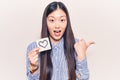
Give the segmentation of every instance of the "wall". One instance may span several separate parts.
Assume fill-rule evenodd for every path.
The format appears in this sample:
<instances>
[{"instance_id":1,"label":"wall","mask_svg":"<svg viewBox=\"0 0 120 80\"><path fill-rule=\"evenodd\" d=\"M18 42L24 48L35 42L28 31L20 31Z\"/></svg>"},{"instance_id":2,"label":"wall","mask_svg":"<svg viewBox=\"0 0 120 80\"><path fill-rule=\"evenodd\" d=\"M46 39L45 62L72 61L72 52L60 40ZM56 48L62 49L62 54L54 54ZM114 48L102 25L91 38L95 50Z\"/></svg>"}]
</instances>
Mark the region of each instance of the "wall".
<instances>
[{"instance_id":1,"label":"wall","mask_svg":"<svg viewBox=\"0 0 120 80\"><path fill-rule=\"evenodd\" d=\"M120 53L120 37L117 35L120 34L120 5L120 0L74 0L76 1L68 0L60 0L65 3L68 8L70 15L73 30L77 38L84 38L86 41L93 40L97 43L88 48L87 53L88 64L90 72L90 80L120 80L119 73L120 75L120 57L119 59ZM39 39L41 27L41 22L43 11L45 7L48 3L54 1L52 0L0 0L0 52L0 80L25 80L26 78L26 73L25 64L26 66L25 59L26 49L28 44L33 41Z\"/></svg>"}]
</instances>

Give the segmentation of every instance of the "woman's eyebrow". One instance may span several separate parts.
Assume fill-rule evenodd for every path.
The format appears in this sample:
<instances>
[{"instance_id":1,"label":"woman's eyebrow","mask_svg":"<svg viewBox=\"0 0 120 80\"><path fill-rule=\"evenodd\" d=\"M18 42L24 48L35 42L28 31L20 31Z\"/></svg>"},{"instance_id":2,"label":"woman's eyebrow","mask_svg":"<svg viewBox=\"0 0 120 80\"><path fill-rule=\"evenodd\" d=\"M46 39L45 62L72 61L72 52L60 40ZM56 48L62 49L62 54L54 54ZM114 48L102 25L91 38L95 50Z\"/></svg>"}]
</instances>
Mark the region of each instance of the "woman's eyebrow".
<instances>
[{"instance_id":1,"label":"woman's eyebrow","mask_svg":"<svg viewBox=\"0 0 120 80\"><path fill-rule=\"evenodd\" d=\"M66 16L60 16L60 18L65 17L66 19Z\"/></svg>"},{"instance_id":2,"label":"woman's eyebrow","mask_svg":"<svg viewBox=\"0 0 120 80\"><path fill-rule=\"evenodd\" d=\"M51 18L56 18L53 16L48 16L48 18L53 17Z\"/></svg>"},{"instance_id":3,"label":"woman's eyebrow","mask_svg":"<svg viewBox=\"0 0 120 80\"><path fill-rule=\"evenodd\" d=\"M61 16L58 18L67 17L65 15ZM56 18L54 16L48 16L49 19L49 17Z\"/></svg>"}]
</instances>

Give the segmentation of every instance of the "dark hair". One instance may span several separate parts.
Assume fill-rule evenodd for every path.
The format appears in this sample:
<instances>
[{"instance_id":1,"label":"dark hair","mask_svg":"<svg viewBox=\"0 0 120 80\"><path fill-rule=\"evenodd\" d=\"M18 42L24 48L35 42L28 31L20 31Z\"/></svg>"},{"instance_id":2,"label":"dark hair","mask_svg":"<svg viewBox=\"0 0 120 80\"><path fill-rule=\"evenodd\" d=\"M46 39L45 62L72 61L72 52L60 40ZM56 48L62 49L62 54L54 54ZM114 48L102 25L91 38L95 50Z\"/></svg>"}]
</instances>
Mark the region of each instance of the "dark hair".
<instances>
[{"instance_id":1,"label":"dark hair","mask_svg":"<svg viewBox=\"0 0 120 80\"><path fill-rule=\"evenodd\" d=\"M42 24L41 38L48 37L49 37L49 33L46 20L47 17L51 12L55 11L58 7L59 5L59 8L63 10L66 14L67 18L67 26L65 31L63 35L64 41L64 54L65 54L68 66L68 70L69 80L76 80L76 76L75 71L76 67L75 58L75 54L74 45L75 41L73 32L71 26L69 15L68 11L65 5L61 2L53 2L51 3L46 7L43 15ZM40 80L51 80L52 77L53 67L50 55L51 55L51 50L46 51L42 52L41 51L40 60Z\"/></svg>"}]
</instances>

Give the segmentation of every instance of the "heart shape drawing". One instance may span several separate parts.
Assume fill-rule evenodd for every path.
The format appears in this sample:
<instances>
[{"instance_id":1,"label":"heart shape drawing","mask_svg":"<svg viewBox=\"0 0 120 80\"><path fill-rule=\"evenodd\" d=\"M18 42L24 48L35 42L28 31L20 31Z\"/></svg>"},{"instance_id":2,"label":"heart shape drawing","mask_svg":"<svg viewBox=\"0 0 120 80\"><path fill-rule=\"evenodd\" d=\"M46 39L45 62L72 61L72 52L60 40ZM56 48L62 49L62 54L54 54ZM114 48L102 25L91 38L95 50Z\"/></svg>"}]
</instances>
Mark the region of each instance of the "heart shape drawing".
<instances>
[{"instance_id":1,"label":"heart shape drawing","mask_svg":"<svg viewBox=\"0 0 120 80\"><path fill-rule=\"evenodd\" d=\"M46 48L47 44L48 46L48 41L46 40L42 40L44 41L39 41L38 45L44 48Z\"/></svg>"}]
</instances>

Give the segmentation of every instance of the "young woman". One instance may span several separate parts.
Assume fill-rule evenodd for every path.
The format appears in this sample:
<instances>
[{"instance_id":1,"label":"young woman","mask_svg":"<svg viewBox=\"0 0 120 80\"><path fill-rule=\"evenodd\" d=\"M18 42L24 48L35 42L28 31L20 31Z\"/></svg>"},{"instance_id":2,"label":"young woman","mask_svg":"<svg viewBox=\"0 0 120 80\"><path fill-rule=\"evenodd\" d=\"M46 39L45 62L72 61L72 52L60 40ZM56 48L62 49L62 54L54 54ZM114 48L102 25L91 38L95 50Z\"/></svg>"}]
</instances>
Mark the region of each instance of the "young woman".
<instances>
[{"instance_id":1,"label":"young woman","mask_svg":"<svg viewBox=\"0 0 120 80\"><path fill-rule=\"evenodd\" d=\"M84 39L78 40L75 39L74 36L71 26L68 10L62 2L52 2L46 7L43 16L42 25L41 38L49 37L50 42L52 49L47 51L39 52L38 53L39 49L37 46L36 42L31 43L28 47L27 50L27 64L26 66L27 70L27 74L28 80L88 80L89 78L89 73L87 65L86 55L86 51L89 46L94 43L93 41L87 42L86 43Z\"/></svg>"}]
</instances>

